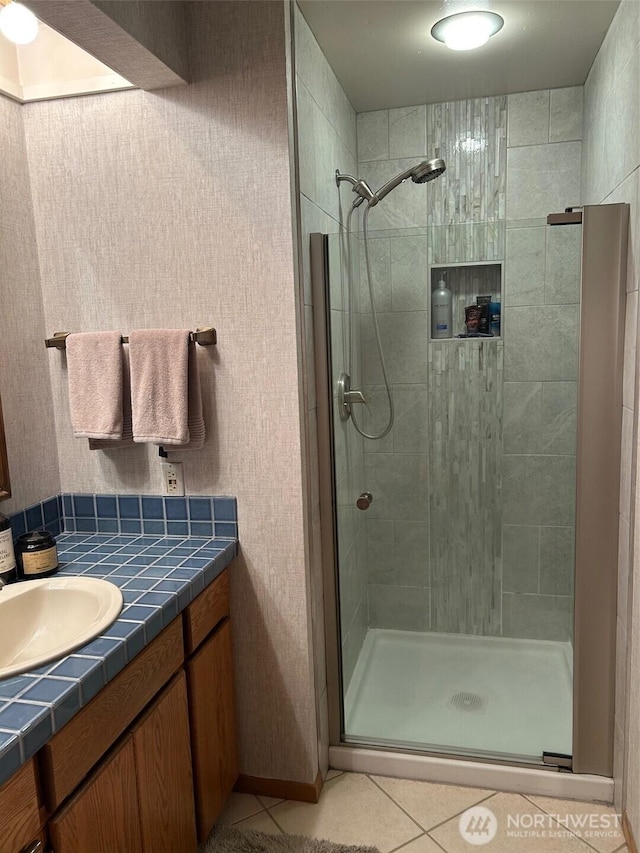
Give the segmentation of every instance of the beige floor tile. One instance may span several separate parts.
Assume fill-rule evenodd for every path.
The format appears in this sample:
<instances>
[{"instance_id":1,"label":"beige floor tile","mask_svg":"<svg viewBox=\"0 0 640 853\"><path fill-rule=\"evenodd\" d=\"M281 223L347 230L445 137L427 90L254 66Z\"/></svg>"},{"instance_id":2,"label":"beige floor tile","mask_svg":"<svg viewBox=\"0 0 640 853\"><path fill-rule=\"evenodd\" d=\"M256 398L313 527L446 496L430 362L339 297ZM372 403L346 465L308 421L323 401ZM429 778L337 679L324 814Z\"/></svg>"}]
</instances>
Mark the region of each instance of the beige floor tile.
<instances>
[{"instance_id":1,"label":"beige floor tile","mask_svg":"<svg viewBox=\"0 0 640 853\"><path fill-rule=\"evenodd\" d=\"M217 821L218 824L229 825L245 819L262 811L263 807L254 795L233 792L227 801L224 809Z\"/></svg>"},{"instance_id":2,"label":"beige floor tile","mask_svg":"<svg viewBox=\"0 0 640 853\"><path fill-rule=\"evenodd\" d=\"M399 849L396 853L442 853L442 848L435 843L429 836L425 834L410 842Z\"/></svg>"},{"instance_id":3,"label":"beige floor tile","mask_svg":"<svg viewBox=\"0 0 640 853\"><path fill-rule=\"evenodd\" d=\"M527 798L548 814L559 815L562 822L566 822L567 827L601 853L615 853L624 842L624 836L618 822L616 809L609 806L591 803L542 797L530 796ZM589 819L589 823L584 823L584 828L580 828L581 821Z\"/></svg>"},{"instance_id":4,"label":"beige floor tile","mask_svg":"<svg viewBox=\"0 0 640 853\"><path fill-rule=\"evenodd\" d=\"M280 829L270 816L268 812L263 811L234 825L234 828L241 828L266 833L272 835L281 835L282 833Z\"/></svg>"},{"instance_id":5,"label":"beige floor tile","mask_svg":"<svg viewBox=\"0 0 640 853\"><path fill-rule=\"evenodd\" d=\"M490 853L592 853L592 848L558 825L546 814L523 797L513 794L498 794L477 807L490 809L498 822L495 837L487 843L481 846L476 843L480 836L475 834L476 845L472 845L460 834L460 819L457 817L429 833L448 853L468 853L475 848ZM463 827L470 827L469 820L465 814ZM538 826L533 823L537 816Z\"/></svg>"},{"instance_id":6,"label":"beige floor tile","mask_svg":"<svg viewBox=\"0 0 640 853\"><path fill-rule=\"evenodd\" d=\"M491 795L492 791L481 789L461 787L398 779L386 777L375 776L371 778L397 803L426 831L434 827Z\"/></svg>"},{"instance_id":7,"label":"beige floor tile","mask_svg":"<svg viewBox=\"0 0 640 853\"><path fill-rule=\"evenodd\" d=\"M258 799L264 808L268 809L284 801L283 798L276 798L264 796L258 796Z\"/></svg>"},{"instance_id":8,"label":"beige floor tile","mask_svg":"<svg viewBox=\"0 0 640 853\"><path fill-rule=\"evenodd\" d=\"M375 846L383 853L387 853L417 837L421 832L414 822L379 789L366 775L344 773L324 787L319 803L315 805L288 801L274 807L270 812L284 832L326 839L345 844Z\"/></svg>"}]
</instances>

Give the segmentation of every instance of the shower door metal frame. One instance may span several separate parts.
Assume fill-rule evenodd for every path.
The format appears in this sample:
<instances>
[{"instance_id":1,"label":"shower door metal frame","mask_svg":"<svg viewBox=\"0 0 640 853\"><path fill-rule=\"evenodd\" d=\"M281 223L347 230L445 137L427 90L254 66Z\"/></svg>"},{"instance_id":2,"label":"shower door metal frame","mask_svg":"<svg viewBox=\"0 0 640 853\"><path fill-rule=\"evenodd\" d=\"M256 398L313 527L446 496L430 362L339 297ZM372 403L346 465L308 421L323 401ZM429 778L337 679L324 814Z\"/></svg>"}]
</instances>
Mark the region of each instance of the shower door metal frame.
<instances>
[{"instance_id":1,"label":"shower door metal frame","mask_svg":"<svg viewBox=\"0 0 640 853\"><path fill-rule=\"evenodd\" d=\"M629 204L616 204L583 207L576 469L576 525L574 623L573 739L572 772L612 777L614 720L618 542L622 407L622 382ZM335 493L333 423L333 391L329 344L330 326L328 235L313 233L310 238L317 392L318 449L324 589L325 630L330 746L361 748L366 744L341 741L344 729L341 666ZM546 765L435 750L412 749L371 744L372 749L500 765L542 768Z\"/></svg>"},{"instance_id":2,"label":"shower door metal frame","mask_svg":"<svg viewBox=\"0 0 640 853\"><path fill-rule=\"evenodd\" d=\"M589 205L583 208L576 472L576 527L574 617L573 772L612 777L613 769L617 596L621 454L623 368L629 204Z\"/></svg>"},{"instance_id":3,"label":"shower door metal frame","mask_svg":"<svg viewBox=\"0 0 640 853\"><path fill-rule=\"evenodd\" d=\"M333 414L333 389L330 346L330 296L328 235L321 233L310 233L310 265L313 307L316 382L318 455L324 607L325 643L329 736L329 746L340 744L343 727L341 636L339 609L337 526L335 501L336 489L334 461Z\"/></svg>"}]
</instances>

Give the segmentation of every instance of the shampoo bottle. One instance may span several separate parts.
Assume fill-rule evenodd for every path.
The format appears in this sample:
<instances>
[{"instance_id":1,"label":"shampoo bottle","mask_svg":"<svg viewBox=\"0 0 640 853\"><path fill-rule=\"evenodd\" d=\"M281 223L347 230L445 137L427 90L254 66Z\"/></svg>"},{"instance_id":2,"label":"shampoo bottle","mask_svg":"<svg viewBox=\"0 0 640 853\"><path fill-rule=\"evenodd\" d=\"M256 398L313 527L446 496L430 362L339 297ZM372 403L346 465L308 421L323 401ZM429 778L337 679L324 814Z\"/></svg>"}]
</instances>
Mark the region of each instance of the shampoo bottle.
<instances>
[{"instance_id":1,"label":"shampoo bottle","mask_svg":"<svg viewBox=\"0 0 640 853\"><path fill-rule=\"evenodd\" d=\"M436 288L433 290L431 300L431 335L432 339L452 338L452 297L451 290L447 287L445 282L446 270L444 270L441 275Z\"/></svg>"}]
</instances>

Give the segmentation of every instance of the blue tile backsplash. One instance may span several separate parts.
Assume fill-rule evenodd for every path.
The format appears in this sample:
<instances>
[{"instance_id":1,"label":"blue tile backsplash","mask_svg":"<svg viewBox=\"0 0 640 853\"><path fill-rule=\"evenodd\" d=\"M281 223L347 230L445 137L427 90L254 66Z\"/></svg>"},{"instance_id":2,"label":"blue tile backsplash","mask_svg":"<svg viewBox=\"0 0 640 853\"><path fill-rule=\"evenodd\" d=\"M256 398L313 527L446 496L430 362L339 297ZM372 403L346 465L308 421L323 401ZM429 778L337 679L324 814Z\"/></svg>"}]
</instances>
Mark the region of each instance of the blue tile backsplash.
<instances>
[{"instance_id":1,"label":"blue tile backsplash","mask_svg":"<svg viewBox=\"0 0 640 853\"><path fill-rule=\"evenodd\" d=\"M13 514L10 519L14 539L23 534L30 531L45 528L55 536L63 532L63 496L58 495Z\"/></svg>"},{"instance_id":2,"label":"blue tile backsplash","mask_svg":"<svg viewBox=\"0 0 640 853\"><path fill-rule=\"evenodd\" d=\"M55 536L63 532L125 534L129 535L194 536L205 538L237 538L238 533L236 500L232 497L187 496L181 497L77 494L65 493L29 507L11 516L11 522L14 538L28 531L45 528Z\"/></svg>"}]
</instances>

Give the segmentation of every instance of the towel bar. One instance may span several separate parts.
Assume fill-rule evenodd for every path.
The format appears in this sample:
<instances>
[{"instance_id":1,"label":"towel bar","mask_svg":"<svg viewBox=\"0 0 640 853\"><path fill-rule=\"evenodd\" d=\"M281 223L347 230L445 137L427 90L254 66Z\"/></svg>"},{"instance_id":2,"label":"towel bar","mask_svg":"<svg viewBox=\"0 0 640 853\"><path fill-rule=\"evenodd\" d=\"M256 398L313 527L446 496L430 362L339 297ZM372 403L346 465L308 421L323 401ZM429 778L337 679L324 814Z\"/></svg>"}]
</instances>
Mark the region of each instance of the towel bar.
<instances>
[{"instance_id":1,"label":"towel bar","mask_svg":"<svg viewBox=\"0 0 640 853\"><path fill-rule=\"evenodd\" d=\"M203 346L210 346L217 344L217 333L215 328L211 327L206 327L197 330L191 333L191 340ZM53 337L45 340L45 346L49 348L66 349L66 339L70 333L68 332L56 332ZM128 336L122 336L122 342L126 343L130 342Z\"/></svg>"}]
</instances>

